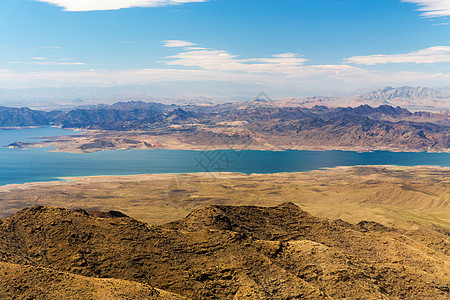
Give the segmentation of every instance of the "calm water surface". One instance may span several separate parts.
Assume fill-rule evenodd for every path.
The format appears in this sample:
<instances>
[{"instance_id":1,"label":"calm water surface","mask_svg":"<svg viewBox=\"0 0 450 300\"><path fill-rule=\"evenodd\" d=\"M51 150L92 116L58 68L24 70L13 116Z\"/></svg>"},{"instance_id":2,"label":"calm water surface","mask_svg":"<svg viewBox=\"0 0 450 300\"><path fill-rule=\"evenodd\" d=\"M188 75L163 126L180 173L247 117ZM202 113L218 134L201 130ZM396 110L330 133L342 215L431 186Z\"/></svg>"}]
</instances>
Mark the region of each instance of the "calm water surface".
<instances>
[{"instance_id":1,"label":"calm water surface","mask_svg":"<svg viewBox=\"0 0 450 300\"><path fill-rule=\"evenodd\" d=\"M403 166L430 165L450 167L450 153L398 153L382 151L359 153L348 151L258 151L248 150L244 151L222 150L203 152L199 151L155 149L147 150L131 150L107 151L85 154L79 154L48 152L49 148L21 149L11 149L4 147L0 147L0 185L19 183L56 180L61 177L107 175L155 174L164 173L225 172L262 173L293 172L308 171L328 167L362 165L396 165ZM46 136L71 135L76 133L72 131L55 128L34 128L36 129L0 130L0 146L4 146L16 141L25 142L35 141Z\"/></svg>"}]
</instances>

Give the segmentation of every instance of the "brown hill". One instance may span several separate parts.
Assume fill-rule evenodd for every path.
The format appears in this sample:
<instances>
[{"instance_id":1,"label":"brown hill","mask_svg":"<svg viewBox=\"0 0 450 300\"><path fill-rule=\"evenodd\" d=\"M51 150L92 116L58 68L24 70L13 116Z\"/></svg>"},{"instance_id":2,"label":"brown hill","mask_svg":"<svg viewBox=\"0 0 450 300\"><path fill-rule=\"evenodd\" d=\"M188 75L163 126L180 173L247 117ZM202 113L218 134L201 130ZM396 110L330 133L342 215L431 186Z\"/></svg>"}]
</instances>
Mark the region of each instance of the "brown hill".
<instances>
[{"instance_id":1,"label":"brown hill","mask_svg":"<svg viewBox=\"0 0 450 300\"><path fill-rule=\"evenodd\" d=\"M195 211L182 220L159 226L150 226L117 212L101 213L39 206L25 209L0 222L0 260L8 263L6 268L20 264L22 278L34 279L20 288L24 291L35 288L36 279L42 287L52 284L48 277L69 276L83 280L88 277L121 279L116 284L142 283L133 287L144 291L152 286L194 299L447 299L450 295L450 251L449 232L431 230L410 232L387 227L374 222L361 222L355 225L340 220L330 221L314 217L289 202L275 207L266 208L249 206L210 206ZM90 279L94 290L101 285L101 279ZM0 294L6 294L10 285L0 284Z\"/></svg>"},{"instance_id":2,"label":"brown hill","mask_svg":"<svg viewBox=\"0 0 450 300\"><path fill-rule=\"evenodd\" d=\"M145 284L117 279L102 279L82 276L58 271L46 268L0 262L0 291L1 299L96 299L107 300L116 299L139 300L143 299L160 300L180 300L185 298L153 288Z\"/></svg>"}]
</instances>

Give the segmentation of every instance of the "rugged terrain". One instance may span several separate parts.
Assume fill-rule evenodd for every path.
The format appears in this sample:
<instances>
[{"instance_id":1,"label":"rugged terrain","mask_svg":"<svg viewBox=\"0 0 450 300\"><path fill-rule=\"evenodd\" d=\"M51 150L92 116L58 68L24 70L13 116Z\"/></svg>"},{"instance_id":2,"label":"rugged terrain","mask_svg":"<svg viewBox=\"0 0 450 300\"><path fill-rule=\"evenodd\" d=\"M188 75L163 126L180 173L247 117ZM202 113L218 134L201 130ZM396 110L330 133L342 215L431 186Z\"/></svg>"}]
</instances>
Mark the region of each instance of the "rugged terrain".
<instances>
[{"instance_id":1,"label":"rugged terrain","mask_svg":"<svg viewBox=\"0 0 450 300\"><path fill-rule=\"evenodd\" d=\"M57 271L53 269L38 267L26 264L15 264L0 261L0 294L3 299L96 299L104 300L119 299L132 299L139 300L143 299L166 300L180 300L186 298L151 287L145 284L117 279L88 277L65 272Z\"/></svg>"},{"instance_id":2,"label":"rugged terrain","mask_svg":"<svg viewBox=\"0 0 450 300\"><path fill-rule=\"evenodd\" d=\"M425 167L383 167L345 167L310 172L261 175L230 174L140 175L133 176L72 178L67 182L35 183L0 187L1 210L0 235L0 294L14 299L20 294L25 298L50 299L59 295L66 299L177 299L182 296L193 299L443 299L449 298L450 173L448 168Z\"/></svg>"},{"instance_id":3,"label":"rugged terrain","mask_svg":"<svg viewBox=\"0 0 450 300\"><path fill-rule=\"evenodd\" d=\"M423 110L448 110L450 106L450 95L437 90L425 87L414 87L406 86L394 87L388 86L386 87L351 96L331 97L316 96L296 99L285 99L276 102L281 106L302 106L311 107L316 105L337 107L342 106L347 106L356 107L360 105L381 106L381 105L400 106L414 111Z\"/></svg>"},{"instance_id":4,"label":"rugged terrain","mask_svg":"<svg viewBox=\"0 0 450 300\"><path fill-rule=\"evenodd\" d=\"M96 285L110 292L123 285L143 293L152 293L148 285L193 299L448 299L450 292L449 246L448 231L406 231L388 227L374 222L351 224L341 220L331 221L314 217L289 202L275 207L266 208L251 206L209 206L194 211L184 219L159 226L150 226L115 211L107 212L76 210L38 206L25 209L0 222L0 256L3 272L0 288L2 294L26 293L37 288L32 282L41 282L41 296L59 286L65 286L67 278L76 278L69 287L82 293ZM81 289L80 282L89 280L91 285ZM154 290L154 294L169 297L168 293ZM109 281L88 278L116 278ZM17 274L21 275L21 281L15 281ZM14 267L19 272L7 272Z\"/></svg>"},{"instance_id":5,"label":"rugged terrain","mask_svg":"<svg viewBox=\"0 0 450 300\"><path fill-rule=\"evenodd\" d=\"M135 101L119 103L110 106L102 105L65 112L61 111L41 112L22 109L0 108L0 126L7 126L42 125L50 125L89 130L83 134L71 137L53 138L47 142L30 144L12 143L9 147L51 146L56 147L57 151L88 152L103 150L161 148L205 150L230 148L241 149L276 150L286 149L309 150L330 150L334 149L363 151L376 150L405 151L432 151L436 152L449 151L450 145L450 121L448 112L435 113L427 112L411 112L402 108L385 105L374 108L367 105L343 108L330 108L323 106L316 106L311 108L299 107L281 107L275 103L261 98L254 101L243 103L233 103L211 106L179 106Z\"/></svg>"}]
</instances>

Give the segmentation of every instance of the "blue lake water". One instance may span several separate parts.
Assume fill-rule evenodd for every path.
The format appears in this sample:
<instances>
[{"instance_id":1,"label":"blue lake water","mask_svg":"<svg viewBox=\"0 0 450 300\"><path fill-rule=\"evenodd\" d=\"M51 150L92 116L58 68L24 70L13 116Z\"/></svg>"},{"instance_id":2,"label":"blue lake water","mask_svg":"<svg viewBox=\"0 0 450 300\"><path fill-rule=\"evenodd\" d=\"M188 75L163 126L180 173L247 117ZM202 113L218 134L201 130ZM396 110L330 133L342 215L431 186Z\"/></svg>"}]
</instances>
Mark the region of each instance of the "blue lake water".
<instances>
[{"instance_id":1,"label":"blue lake water","mask_svg":"<svg viewBox=\"0 0 450 300\"><path fill-rule=\"evenodd\" d=\"M80 154L48 152L49 148L19 149L11 149L4 147L0 147L0 185L19 183L56 180L61 177L107 175L153 174L170 173L223 172L262 173L293 172L308 171L328 167L362 165L395 165L404 166L427 165L450 167L450 153L414 153L404 152L400 153L381 151L360 153L348 151L255 151L251 150L239 151L232 150L200 151L158 149L107 151L85 154ZM36 141L36 138L47 136L70 135L76 132L55 128L34 128L36 129L0 130L0 146L4 146L16 141L25 142Z\"/></svg>"}]
</instances>

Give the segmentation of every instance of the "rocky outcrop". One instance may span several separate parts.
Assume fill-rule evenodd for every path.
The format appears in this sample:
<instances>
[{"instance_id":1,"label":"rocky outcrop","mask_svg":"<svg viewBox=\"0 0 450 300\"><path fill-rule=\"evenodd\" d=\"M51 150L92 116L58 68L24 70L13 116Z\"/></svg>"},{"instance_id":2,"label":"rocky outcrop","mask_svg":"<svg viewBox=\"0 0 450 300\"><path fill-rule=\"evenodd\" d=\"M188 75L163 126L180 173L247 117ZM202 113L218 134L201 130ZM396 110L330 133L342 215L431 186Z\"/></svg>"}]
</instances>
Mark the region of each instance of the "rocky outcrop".
<instances>
[{"instance_id":1,"label":"rocky outcrop","mask_svg":"<svg viewBox=\"0 0 450 300\"><path fill-rule=\"evenodd\" d=\"M425 299L447 299L450 295L449 259L448 252L450 245L447 235L437 231L413 232L401 231L372 222L364 222L354 225L340 220L334 221L313 217L293 204L287 203L275 207L233 206L210 206L195 211L182 220L160 226L150 226L114 211L105 213L37 206L25 209L0 222L0 261L55 271L31 273L38 278L48 272L61 272L85 278L113 278L155 287L193 299ZM7 287L0 284L0 292Z\"/></svg>"},{"instance_id":2,"label":"rocky outcrop","mask_svg":"<svg viewBox=\"0 0 450 300\"><path fill-rule=\"evenodd\" d=\"M0 127L14 127L37 126L44 126L49 125L49 121L46 117L44 112L32 110L28 108L15 108L0 106Z\"/></svg>"}]
</instances>

